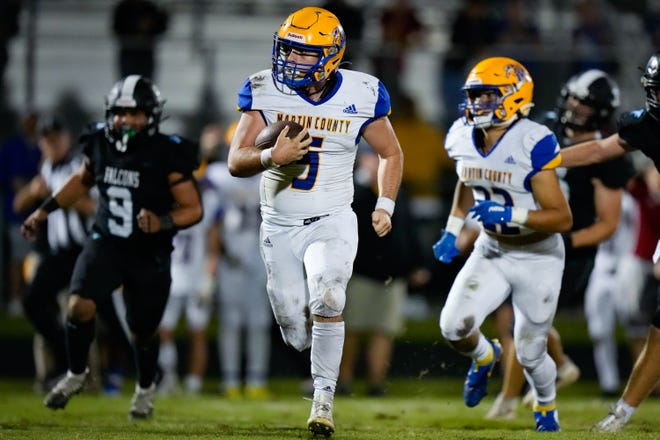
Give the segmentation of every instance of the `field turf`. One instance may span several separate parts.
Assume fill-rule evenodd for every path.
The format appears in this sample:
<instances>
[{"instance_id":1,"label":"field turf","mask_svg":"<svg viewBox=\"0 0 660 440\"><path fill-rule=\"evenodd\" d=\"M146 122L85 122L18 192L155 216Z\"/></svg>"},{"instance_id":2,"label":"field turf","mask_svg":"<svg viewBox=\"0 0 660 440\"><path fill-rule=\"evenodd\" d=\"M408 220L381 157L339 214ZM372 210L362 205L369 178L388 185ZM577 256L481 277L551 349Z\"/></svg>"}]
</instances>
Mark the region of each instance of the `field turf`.
<instances>
[{"instance_id":1,"label":"field turf","mask_svg":"<svg viewBox=\"0 0 660 440\"><path fill-rule=\"evenodd\" d=\"M311 439L305 426L311 404L301 396L298 381L290 379L272 380L271 388L275 397L268 401L228 400L218 395L213 384L199 397L182 396L157 398L154 419L145 421L129 421L127 415L133 381L128 380L120 397L109 397L98 394L84 393L73 398L65 410L52 411L42 405L42 396L33 393L30 381L0 381L0 439L135 439ZM615 438L619 440L657 438L660 431L660 399L652 398L644 402L635 414L624 432L615 435L589 433L590 426L604 416L614 399L598 399L596 383L582 382L561 390L558 402L562 432L549 434L534 433L531 412L522 406L518 410L518 418L510 421L484 421L484 416L490 407L499 384L497 379L490 385L491 392L477 408L467 409L461 401L461 379L453 378L396 379L390 382L387 396L382 398L360 397L364 384L357 384L355 396L337 398L335 404L336 439L535 439L545 436L555 439Z\"/></svg>"}]
</instances>

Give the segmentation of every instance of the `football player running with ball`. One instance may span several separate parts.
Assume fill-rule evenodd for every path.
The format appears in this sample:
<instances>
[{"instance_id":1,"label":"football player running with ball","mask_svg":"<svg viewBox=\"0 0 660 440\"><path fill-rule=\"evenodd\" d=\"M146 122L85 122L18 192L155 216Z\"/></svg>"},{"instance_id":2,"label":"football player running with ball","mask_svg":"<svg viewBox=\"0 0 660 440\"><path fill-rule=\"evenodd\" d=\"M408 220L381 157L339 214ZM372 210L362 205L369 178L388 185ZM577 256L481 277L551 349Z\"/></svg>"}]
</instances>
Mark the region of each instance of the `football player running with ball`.
<instances>
[{"instance_id":1,"label":"football player running with ball","mask_svg":"<svg viewBox=\"0 0 660 440\"><path fill-rule=\"evenodd\" d=\"M555 399L556 365L546 351L547 335L556 311L564 265L564 246L560 233L571 229L572 217L568 203L561 190L555 168L560 163L559 146L555 135L546 127L526 118L532 106L533 80L523 65L511 58L495 57L482 60L470 72L464 85L465 101L460 107L464 115L453 123L446 137L445 148L455 162L459 179L447 224L440 239L433 247L435 258L447 264L458 254L456 240L468 215L473 215L483 226L474 246L474 250L455 279L440 317L440 327L443 335L456 351L473 359L464 385L463 398L468 407L475 407L486 394L489 377L501 354L499 341L486 338L479 329L484 320L511 295L514 311L514 342L518 358L537 397L533 410L537 431L560 431Z\"/></svg>"},{"instance_id":2,"label":"football player running with ball","mask_svg":"<svg viewBox=\"0 0 660 440\"><path fill-rule=\"evenodd\" d=\"M30 238L52 210L71 206L96 184L99 192L99 205L94 225L76 262L71 281L66 328L68 372L45 397L44 404L51 409L64 408L71 397L82 390L89 371L87 363L90 345L94 337L97 305L109 297L116 288L123 284L123 295L126 306L126 319L132 335L137 375L137 382L129 413L130 418L148 418L152 416L159 348L158 328L168 299L170 287L170 255L172 251L172 239L177 230L193 225L202 218L203 210L192 172L197 166L197 147L177 136L168 136L158 132L164 101L155 85L144 76L130 75L117 82L106 97L106 121L95 125L81 136L81 146L85 159L81 166L57 192L43 203L25 222L22 228L23 234Z\"/></svg>"},{"instance_id":3,"label":"football player running with ball","mask_svg":"<svg viewBox=\"0 0 660 440\"><path fill-rule=\"evenodd\" d=\"M292 13L275 33L272 56L272 70L264 70L249 76L238 94L238 107L242 114L230 147L228 165L232 176L246 177L261 173L261 252L267 271L267 289L275 319L287 344L300 351L311 347L311 373L314 384L312 408L307 424L311 433L329 436L334 432L333 402L344 340L343 312L346 285L351 275L358 242L356 217L351 208L353 197L353 168L360 136L380 155L379 178L379 198L372 215L373 227L380 237L391 231L391 218L402 175L403 153L389 120L390 98L383 84L376 78L367 74L339 68L346 46L346 37L338 18L326 10L316 7L306 7ZM263 128L279 120L292 120L306 128L292 139L287 138L288 128L283 129L273 147L261 150L255 146L255 140Z\"/></svg>"}]
</instances>

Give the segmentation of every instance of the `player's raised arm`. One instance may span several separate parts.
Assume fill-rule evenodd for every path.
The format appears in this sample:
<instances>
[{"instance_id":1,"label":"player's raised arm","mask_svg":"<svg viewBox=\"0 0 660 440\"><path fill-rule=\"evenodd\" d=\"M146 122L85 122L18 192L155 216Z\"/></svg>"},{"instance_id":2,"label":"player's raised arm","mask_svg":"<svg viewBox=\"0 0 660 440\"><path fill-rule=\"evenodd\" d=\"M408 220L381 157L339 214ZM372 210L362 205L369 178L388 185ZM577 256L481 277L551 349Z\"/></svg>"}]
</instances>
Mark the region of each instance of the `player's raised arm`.
<instances>
[{"instance_id":1,"label":"player's raised arm","mask_svg":"<svg viewBox=\"0 0 660 440\"><path fill-rule=\"evenodd\" d=\"M601 162L621 156L632 149L615 133L607 138L588 141L577 144L573 146L562 149L561 154L562 159L561 166L568 168L572 167L588 165Z\"/></svg>"}]
</instances>

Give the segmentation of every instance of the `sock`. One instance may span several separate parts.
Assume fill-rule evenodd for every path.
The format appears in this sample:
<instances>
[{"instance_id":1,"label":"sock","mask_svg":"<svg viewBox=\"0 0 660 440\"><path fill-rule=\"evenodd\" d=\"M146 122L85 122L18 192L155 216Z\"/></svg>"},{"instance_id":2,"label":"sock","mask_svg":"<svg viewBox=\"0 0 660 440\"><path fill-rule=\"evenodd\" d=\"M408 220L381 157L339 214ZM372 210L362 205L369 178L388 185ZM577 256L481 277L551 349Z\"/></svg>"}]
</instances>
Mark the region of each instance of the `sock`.
<instances>
[{"instance_id":1,"label":"sock","mask_svg":"<svg viewBox=\"0 0 660 440\"><path fill-rule=\"evenodd\" d=\"M220 355L222 376L225 389L229 388L238 387L240 384L241 352L240 347L242 339L239 326L226 324L219 326L218 344L218 348Z\"/></svg>"},{"instance_id":2,"label":"sock","mask_svg":"<svg viewBox=\"0 0 660 440\"><path fill-rule=\"evenodd\" d=\"M143 389L147 389L154 383L158 361L160 343L159 336L157 334L142 340L137 336L134 346L134 354L137 372L138 385Z\"/></svg>"},{"instance_id":3,"label":"sock","mask_svg":"<svg viewBox=\"0 0 660 440\"><path fill-rule=\"evenodd\" d=\"M177 373L177 368L178 358L176 346L173 342L169 341L161 344L159 352L158 361L163 370L164 374L167 376L176 377Z\"/></svg>"},{"instance_id":4,"label":"sock","mask_svg":"<svg viewBox=\"0 0 660 440\"><path fill-rule=\"evenodd\" d=\"M599 339L593 342L594 363L596 368L599 384L602 391L611 392L616 392L620 387L619 372L617 362L617 348L615 340L611 338Z\"/></svg>"},{"instance_id":5,"label":"sock","mask_svg":"<svg viewBox=\"0 0 660 440\"><path fill-rule=\"evenodd\" d=\"M484 335L480 333L480 336L477 345L473 351L467 354L475 361L476 365L484 365L490 363L493 359L493 355L494 355L492 346Z\"/></svg>"},{"instance_id":6,"label":"sock","mask_svg":"<svg viewBox=\"0 0 660 440\"><path fill-rule=\"evenodd\" d=\"M315 390L321 390L332 395L334 395L342 354L345 330L344 321L340 322L314 322L312 328L311 363L311 373L314 380L314 386Z\"/></svg>"},{"instance_id":7,"label":"sock","mask_svg":"<svg viewBox=\"0 0 660 440\"><path fill-rule=\"evenodd\" d=\"M624 398L620 398L617 403L616 405L623 409L625 414L624 420L627 423L637 408L626 403L623 399Z\"/></svg>"},{"instance_id":8,"label":"sock","mask_svg":"<svg viewBox=\"0 0 660 440\"><path fill-rule=\"evenodd\" d=\"M185 388L187 392L192 393L196 393L200 391L202 386L202 379L199 375L188 374L185 379Z\"/></svg>"},{"instance_id":9,"label":"sock","mask_svg":"<svg viewBox=\"0 0 660 440\"><path fill-rule=\"evenodd\" d=\"M69 319L66 324L66 340L67 354L69 366L69 371L75 374L80 374L84 373L87 367L88 356L90 347L95 334L95 319L85 322L80 322Z\"/></svg>"},{"instance_id":10,"label":"sock","mask_svg":"<svg viewBox=\"0 0 660 440\"><path fill-rule=\"evenodd\" d=\"M541 407L549 406L554 403L556 396L556 366L553 360L546 352L540 364L536 367L529 370L525 367L524 372L527 380L535 391L536 404Z\"/></svg>"},{"instance_id":11,"label":"sock","mask_svg":"<svg viewBox=\"0 0 660 440\"><path fill-rule=\"evenodd\" d=\"M247 345L246 349L247 353L246 370L246 384L255 387L263 387L266 385L269 367L270 345L270 334L268 328L260 328L256 327L247 329Z\"/></svg>"}]
</instances>

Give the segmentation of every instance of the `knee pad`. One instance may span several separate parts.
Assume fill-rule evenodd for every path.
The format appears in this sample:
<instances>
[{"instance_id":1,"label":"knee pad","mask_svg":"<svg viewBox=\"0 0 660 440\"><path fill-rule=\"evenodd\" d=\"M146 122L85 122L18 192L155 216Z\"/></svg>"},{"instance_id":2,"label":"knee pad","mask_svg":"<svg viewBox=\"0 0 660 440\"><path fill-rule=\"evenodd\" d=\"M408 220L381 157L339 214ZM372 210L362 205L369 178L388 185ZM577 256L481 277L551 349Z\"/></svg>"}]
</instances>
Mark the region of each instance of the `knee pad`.
<instances>
[{"instance_id":1,"label":"knee pad","mask_svg":"<svg viewBox=\"0 0 660 440\"><path fill-rule=\"evenodd\" d=\"M76 295L69 296L69 301L67 307L67 315L72 321L85 322L91 321L96 316L96 304L93 300Z\"/></svg>"},{"instance_id":2,"label":"knee pad","mask_svg":"<svg viewBox=\"0 0 660 440\"><path fill-rule=\"evenodd\" d=\"M444 308L440 315L439 324L443 337L449 341L456 341L464 339L476 330L474 316L456 316L455 314L445 313Z\"/></svg>"},{"instance_id":3,"label":"knee pad","mask_svg":"<svg viewBox=\"0 0 660 440\"><path fill-rule=\"evenodd\" d=\"M319 275L311 282L312 290L310 301L310 309L312 314L324 317L333 317L341 315L345 306L346 296L345 289L348 282L338 277L334 277L330 275Z\"/></svg>"},{"instance_id":4,"label":"knee pad","mask_svg":"<svg viewBox=\"0 0 660 440\"><path fill-rule=\"evenodd\" d=\"M610 328L602 322L597 320L588 321L588 331L589 335L592 340L601 340L614 337L614 328Z\"/></svg>"},{"instance_id":5,"label":"knee pad","mask_svg":"<svg viewBox=\"0 0 660 440\"><path fill-rule=\"evenodd\" d=\"M299 326L301 325L284 326L280 325L280 329L284 342L289 346L300 352L311 347L312 338L311 333L311 325L307 325Z\"/></svg>"},{"instance_id":6,"label":"knee pad","mask_svg":"<svg viewBox=\"0 0 660 440\"><path fill-rule=\"evenodd\" d=\"M516 350L516 355L518 360L523 367L527 369L533 369L540 365L543 360L543 355L546 351L546 341L545 337L537 336L530 340L526 339L515 344Z\"/></svg>"}]
</instances>

